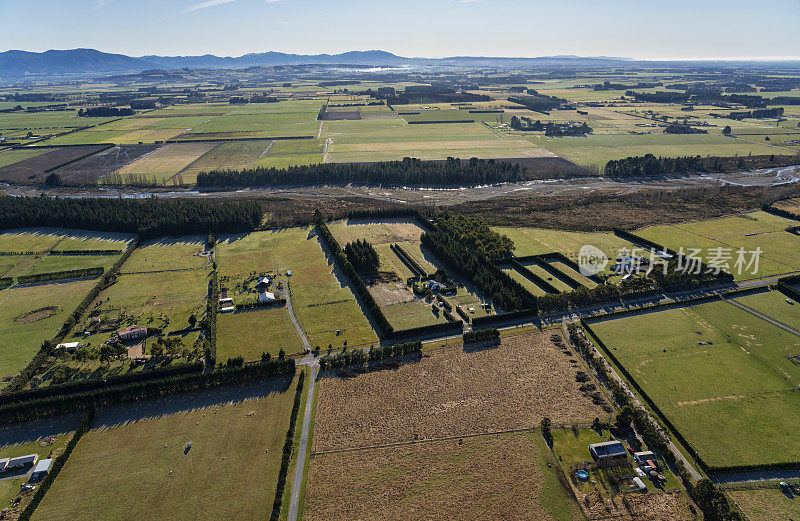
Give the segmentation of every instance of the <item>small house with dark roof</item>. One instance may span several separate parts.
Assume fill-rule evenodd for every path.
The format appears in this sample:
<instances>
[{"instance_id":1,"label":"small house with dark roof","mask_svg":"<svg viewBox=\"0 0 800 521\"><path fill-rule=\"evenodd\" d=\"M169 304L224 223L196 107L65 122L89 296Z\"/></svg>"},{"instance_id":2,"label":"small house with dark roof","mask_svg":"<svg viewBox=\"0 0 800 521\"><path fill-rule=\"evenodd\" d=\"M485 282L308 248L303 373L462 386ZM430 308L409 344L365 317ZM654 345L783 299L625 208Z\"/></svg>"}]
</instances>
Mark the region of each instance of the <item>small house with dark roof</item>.
<instances>
[{"instance_id":1,"label":"small house with dark roof","mask_svg":"<svg viewBox=\"0 0 800 521\"><path fill-rule=\"evenodd\" d=\"M627 451L623 443L615 440L593 444L588 446L590 452L597 465L600 467L623 465L627 463Z\"/></svg>"}]
</instances>

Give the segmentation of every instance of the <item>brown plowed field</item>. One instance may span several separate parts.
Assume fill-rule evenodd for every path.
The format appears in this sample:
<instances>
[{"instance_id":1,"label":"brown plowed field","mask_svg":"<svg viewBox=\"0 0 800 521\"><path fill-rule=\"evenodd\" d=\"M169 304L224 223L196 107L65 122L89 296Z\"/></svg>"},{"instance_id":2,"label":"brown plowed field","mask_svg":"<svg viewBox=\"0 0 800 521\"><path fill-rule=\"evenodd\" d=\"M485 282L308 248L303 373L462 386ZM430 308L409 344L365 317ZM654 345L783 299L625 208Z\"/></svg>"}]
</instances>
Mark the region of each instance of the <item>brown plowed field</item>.
<instances>
[{"instance_id":1,"label":"brown plowed field","mask_svg":"<svg viewBox=\"0 0 800 521\"><path fill-rule=\"evenodd\" d=\"M14 183L29 184L43 183L48 174L44 171L102 148L102 146L88 145L86 146L73 146L53 149L43 154L0 168L0 180Z\"/></svg>"},{"instance_id":2,"label":"brown plowed field","mask_svg":"<svg viewBox=\"0 0 800 521\"><path fill-rule=\"evenodd\" d=\"M349 379L323 375L320 385L313 448L316 452L347 448L367 447L412 440L536 427L544 416L550 417L554 424L588 423L595 417L607 418L607 414L580 390L575 376L580 368L570 362L571 356L565 354L552 344L548 334L536 333L505 338L499 347L470 352L455 347L434 352L417 362L406 363L396 370L367 373Z\"/></svg>"}]
</instances>

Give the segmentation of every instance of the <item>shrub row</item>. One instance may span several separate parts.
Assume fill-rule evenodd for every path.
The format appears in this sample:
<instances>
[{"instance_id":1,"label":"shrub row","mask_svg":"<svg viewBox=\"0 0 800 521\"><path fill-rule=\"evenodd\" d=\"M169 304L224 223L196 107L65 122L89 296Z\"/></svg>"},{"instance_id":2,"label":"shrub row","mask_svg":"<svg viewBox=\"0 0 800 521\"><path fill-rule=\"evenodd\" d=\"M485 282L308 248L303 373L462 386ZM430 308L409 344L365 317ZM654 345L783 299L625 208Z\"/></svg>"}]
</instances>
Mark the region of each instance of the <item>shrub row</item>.
<instances>
[{"instance_id":1,"label":"shrub row","mask_svg":"<svg viewBox=\"0 0 800 521\"><path fill-rule=\"evenodd\" d=\"M320 359L320 369L324 370L334 368L361 365L367 362L377 362L389 358L418 353L421 353L422 345L421 341L416 341L376 347L374 346L370 347L369 351L359 350L346 351L338 354L325 356Z\"/></svg>"},{"instance_id":2,"label":"shrub row","mask_svg":"<svg viewBox=\"0 0 800 521\"><path fill-rule=\"evenodd\" d=\"M118 255L122 254L125 250L115 249L95 249L91 250L70 250L50 251L49 253L50 255L73 256L80 256L84 255L88 256L99 255Z\"/></svg>"},{"instance_id":3,"label":"shrub row","mask_svg":"<svg viewBox=\"0 0 800 521\"><path fill-rule=\"evenodd\" d=\"M494 328L485 329L474 331L468 331L463 334L463 343L478 342L492 340L496 340L500 338L500 333L498 329Z\"/></svg>"},{"instance_id":4,"label":"shrub row","mask_svg":"<svg viewBox=\"0 0 800 521\"><path fill-rule=\"evenodd\" d=\"M424 269L412 258L402 248L399 244L394 243L390 245L390 248L398 257L412 272L416 276L423 277L427 275Z\"/></svg>"},{"instance_id":5,"label":"shrub row","mask_svg":"<svg viewBox=\"0 0 800 521\"><path fill-rule=\"evenodd\" d=\"M460 320L452 322L443 322L419 327L393 331L389 338L390 339L398 340L420 336L439 335L444 335L448 334L452 335L459 334L463 331L463 322Z\"/></svg>"},{"instance_id":6,"label":"shrub row","mask_svg":"<svg viewBox=\"0 0 800 521\"><path fill-rule=\"evenodd\" d=\"M19 521L29 521L36 509L55 480L71 454L80 439L88 430L94 415L94 411L90 410L68 443L63 453L56 458L50 470L33 495L31 501L21 513L19 517Z\"/></svg>"},{"instance_id":7,"label":"shrub row","mask_svg":"<svg viewBox=\"0 0 800 521\"><path fill-rule=\"evenodd\" d=\"M237 385L279 376L292 376L296 373L294 360L274 360L269 362L222 369L203 373L190 373L166 378L135 382L117 386L108 386L77 393L53 396L26 401L0 405L0 424L32 420L37 420L42 417L132 402L150 398L157 398L170 395L231 385Z\"/></svg>"},{"instance_id":8,"label":"shrub row","mask_svg":"<svg viewBox=\"0 0 800 521\"><path fill-rule=\"evenodd\" d=\"M241 302L235 303L235 308L237 311L254 309L266 307L272 307L285 305L286 301L285 297L277 297L275 300L271 301L262 302L258 301L251 301Z\"/></svg>"},{"instance_id":9,"label":"shrub row","mask_svg":"<svg viewBox=\"0 0 800 521\"><path fill-rule=\"evenodd\" d=\"M13 277L3 277L1 278L0 279L0 288L3 288L9 286L13 283Z\"/></svg>"},{"instance_id":10,"label":"shrub row","mask_svg":"<svg viewBox=\"0 0 800 521\"><path fill-rule=\"evenodd\" d=\"M30 362L6 388L3 392L12 393L20 390L25 387L38 369L46 360L56 345L61 342L78 322L88 307L92 303L102 290L108 286L115 278L121 266L130 256L139 244L138 238L129 244L126 250L115 263L108 272L104 274L65 321L61 328L51 340L43 342L40 349Z\"/></svg>"},{"instance_id":11,"label":"shrub row","mask_svg":"<svg viewBox=\"0 0 800 521\"><path fill-rule=\"evenodd\" d=\"M768 213L781 217L794 220L800 220L800 216L784 209L779 208L769 205L762 206L762 210Z\"/></svg>"},{"instance_id":12,"label":"shrub row","mask_svg":"<svg viewBox=\"0 0 800 521\"><path fill-rule=\"evenodd\" d=\"M219 303L219 287L216 267L212 272L209 284L208 298L206 315L208 324L207 328L209 341L206 349L205 356L206 364L210 367L216 366L216 348L217 314Z\"/></svg>"},{"instance_id":13,"label":"shrub row","mask_svg":"<svg viewBox=\"0 0 800 521\"><path fill-rule=\"evenodd\" d=\"M95 267L93 268L88 268L55 272L26 275L17 277L18 284L24 284L45 281L77 278L101 275L104 273L104 268L100 267Z\"/></svg>"},{"instance_id":14,"label":"shrub row","mask_svg":"<svg viewBox=\"0 0 800 521\"><path fill-rule=\"evenodd\" d=\"M142 382L150 380L163 379L178 376L185 374L198 373L203 370L203 365L200 361L173 366L169 366L145 371L139 371L102 378L95 378L34 389L23 390L12 394L0 394L0 405L30 401L60 395L65 395L90 391L101 388L119 386L137 382Z\"/></svg>"},{"instance_id":15,"label":"shrub row","mask_svg":"<svg viewBox=\"0 0 800 521\"><path fill-rule=\"evenodd\" d=\"M271 515L269 521L279 521L280 517L284 492L290 463L293 450L295 428L303 391L305 377L305 373L301 373L298 379L296 393L290 417L290 421L286 436L276 488L275 498ZM314 381L309 383L314 386Z\"/></svg>"}]
</instances>

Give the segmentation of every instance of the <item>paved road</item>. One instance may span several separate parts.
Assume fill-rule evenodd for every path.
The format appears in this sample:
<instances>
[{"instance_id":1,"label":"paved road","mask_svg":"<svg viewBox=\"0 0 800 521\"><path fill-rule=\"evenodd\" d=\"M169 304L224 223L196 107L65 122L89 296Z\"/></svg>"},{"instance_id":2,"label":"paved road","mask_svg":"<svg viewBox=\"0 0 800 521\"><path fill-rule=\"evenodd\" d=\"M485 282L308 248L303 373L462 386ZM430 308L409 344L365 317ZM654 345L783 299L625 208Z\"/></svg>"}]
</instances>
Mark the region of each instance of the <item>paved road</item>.
<instances>
[{"instance_id":1,"label":"paved road","mask_svg":"<svg viewBox=\"0 0 800 521\"><path fill-rule=\"evenodd\" d=\"M297 331L306 352L310 351L311 347L307 337L300 325L293 311L291 299L291 293L288 278L285 282L285 286L284 295L286 299L286 304L289 315L292 322Z\"/></svg>"},{"instance_id":2,"label":"paved road","mask_svg":"<svg viewBox=\"0 0 800 521\"><path fill-rule=\"evenodd\" d=\"M309 375L309 384L301 434L300 445L298 450L296 467L293 481L288 514L288 521L296 521L298 515L300 494L302 486L305 460L308 449L308 442L310 429L311 417L314 399L315 383L318 367L317 365L311 365Z\"/></svg>"}]
</instances>

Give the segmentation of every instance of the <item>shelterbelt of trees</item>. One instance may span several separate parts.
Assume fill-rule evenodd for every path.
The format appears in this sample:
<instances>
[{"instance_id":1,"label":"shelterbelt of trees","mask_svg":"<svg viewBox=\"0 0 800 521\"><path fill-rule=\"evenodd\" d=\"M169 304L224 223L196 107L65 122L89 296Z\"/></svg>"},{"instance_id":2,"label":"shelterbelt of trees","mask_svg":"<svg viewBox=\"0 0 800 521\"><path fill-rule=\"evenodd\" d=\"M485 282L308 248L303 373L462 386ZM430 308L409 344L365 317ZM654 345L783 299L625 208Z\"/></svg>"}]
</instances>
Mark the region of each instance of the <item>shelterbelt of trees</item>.
<instances>
[{"instance_id":1,"label":"shelterbelt of trees","mask_svg":"<svg viewBox=\"0 0 800 521\"><path fill-rule=\"evenodd\" d=\"M260 223L263 212L256 202L215 202L188 200L162 200L154 198L144 200L102 199L98 198L76 199L63 199L41 196L37 197L0 197L0 229L42 226L131 233L137 234L142 238L150 238L168 235L219 233L232 233L250 231Z\"/></svg>"},{"instance_id":2,"label":"shelterbelt of trees","mask_svg":"<svg viewBox=\"0 0 800 521\"><path fill-rule=\"evenodd\" d=\"M292 185L347 184L351 183L389 186L444 185L452 186L489 184L525 180L524 169L517 164L499 161L473 158L465 162L457 158L449 158L444 161L423 161L411 158L405 158L401 161L353 164L341 164L331 163L303 166L295 166L284 169L258 167L260 168L232 171L227 170L198 173L197 186L259 186Z\"/></svg>"},{"instance_id":3,"label":"shelterbelt of trees","mask_svg":"<svg viewBox=\"0 0 800 521\"><path fill-rule=\"evenodd\" d=\"M727 172L779 167L800 164L800 155L768 155L733 157L711 157L691 156L672 158L668 157L657 157L651 154L647 154L643 156L635 156L622 159L609 161L605 167L605 175L613 177L630 177L649 176L665 174L679 174L695 172Z\"/></svg>"}]
</instances>

